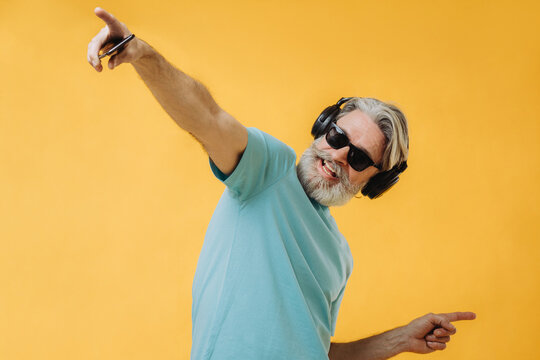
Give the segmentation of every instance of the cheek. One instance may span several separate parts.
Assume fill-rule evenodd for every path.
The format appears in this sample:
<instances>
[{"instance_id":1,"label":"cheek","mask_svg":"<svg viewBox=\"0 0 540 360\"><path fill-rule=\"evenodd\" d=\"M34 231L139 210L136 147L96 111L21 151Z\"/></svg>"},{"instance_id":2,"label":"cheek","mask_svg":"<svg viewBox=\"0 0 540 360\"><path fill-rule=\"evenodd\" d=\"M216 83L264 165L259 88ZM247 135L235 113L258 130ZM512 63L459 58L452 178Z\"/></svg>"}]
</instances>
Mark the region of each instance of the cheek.
<instances>
[{"instance_id":1,"label":"cheek","mask_svg":"<svg viewBox=\"0 0 540 360\"><path fill-rule=\"evenodd\" d=\"M330 149L332 149L327 143L325 138L323 136L315 145L315 146L317 149L326 151Z\"/></svg>"},{"instance_id":2,"label":"cheek","mask_svg":"<svg viewBox=\"0 0 540 360\"><path fill-rule=\"evenodd\" d=\"M361 185L365 183L367 183L372 176L376 174L377 170L372 168L369 168L361 172L358 172L352 169L349 170L349 177L351 184L356 185Z\"/></svg>"}]
</instances>

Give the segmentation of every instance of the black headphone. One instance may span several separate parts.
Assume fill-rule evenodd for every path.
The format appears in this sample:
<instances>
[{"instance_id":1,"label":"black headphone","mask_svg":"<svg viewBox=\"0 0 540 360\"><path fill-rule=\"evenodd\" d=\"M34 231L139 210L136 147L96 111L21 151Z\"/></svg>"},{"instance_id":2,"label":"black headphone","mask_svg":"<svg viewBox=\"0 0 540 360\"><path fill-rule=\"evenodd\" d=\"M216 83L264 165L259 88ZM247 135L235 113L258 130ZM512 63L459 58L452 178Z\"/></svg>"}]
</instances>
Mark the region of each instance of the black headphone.
<instances>
[{"instance_id":1,"label":"black headphone","mask_svg":"<svg viewBox=\"0 0 540 360\"><path fill-rule=\"evenodd\" d=\"M403 172L407 167L407 162L405 162L395 165L392 169L378 173L371 178L361 191L364 196L367 196L372 199L379 197L396 183L399 181L399 174ZM337 103L326 108L318 117L313 125L311 133L315 139L327 133L329 129L330 124L334 122L336 117L341 110L341 105L351 99L351 97L346 98L342 97Z\"/></svg>"}]
</instances>

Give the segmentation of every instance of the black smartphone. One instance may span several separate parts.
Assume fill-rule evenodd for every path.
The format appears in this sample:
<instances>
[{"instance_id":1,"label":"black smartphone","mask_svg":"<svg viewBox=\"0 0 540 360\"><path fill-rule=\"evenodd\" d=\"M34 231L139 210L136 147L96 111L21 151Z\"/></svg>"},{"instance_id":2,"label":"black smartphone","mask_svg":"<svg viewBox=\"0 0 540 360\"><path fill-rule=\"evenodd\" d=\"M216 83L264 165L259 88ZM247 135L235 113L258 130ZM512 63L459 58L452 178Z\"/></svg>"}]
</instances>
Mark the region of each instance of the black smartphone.
<instances>
[{"instance_id":1,"label":"black smartphone","mask_svg":"<svg viewBox=\"0 0 540 360\"><path fill-rule=\"evenodd\" d=\"M106 56L110 56L115 55L115 54L120 52L127 43L132 40L135 36L136 35L132 34L127 37L123 39L113 39L104 46L100 51L105 51L107 51L102 54L98 56L100 60L101 59ZM106 49L111 46L113 47L111 49L105 50Z\"/></svg>"}]
</instances>

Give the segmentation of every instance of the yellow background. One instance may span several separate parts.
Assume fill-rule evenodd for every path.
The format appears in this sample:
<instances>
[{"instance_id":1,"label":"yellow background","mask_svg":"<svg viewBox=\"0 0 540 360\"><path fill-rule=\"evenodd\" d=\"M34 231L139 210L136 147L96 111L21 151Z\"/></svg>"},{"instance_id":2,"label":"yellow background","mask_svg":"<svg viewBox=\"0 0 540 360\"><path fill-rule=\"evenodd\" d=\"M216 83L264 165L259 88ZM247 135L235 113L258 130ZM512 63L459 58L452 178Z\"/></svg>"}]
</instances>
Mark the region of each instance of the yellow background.
<instances>
[{"instance_id":1,"label":"yellow background","mask_svg":"<svg viewBox=\"0 0 540 360\"><path fill-rule=\"evenodd\" d=\"M224 186L211 175L207 158L199 145L167 116L129 64L98 73L86 62L87 43L105 25L92 12L97 5L111 12L179 68L204 83L220 105L247 126L256 126L289 144L300 154L310 144L310 129L319 112L343 96L365 96L390 101L401 107L410 121L410 165L395 188L378 200L358 199L332 211L354 254L354 269L344 297L333 342L352 341L402 325L428 312L475 311L476 321L456 323L458 330L446 350L427 355L401 354L400 359L537 359L539 308L539 218L540 6L537 1L175 1L3 1L0 5L1 70L0 111L0 359L188 359L191 343L191 285L205 229Z\"/></svg>"}]
</instances>

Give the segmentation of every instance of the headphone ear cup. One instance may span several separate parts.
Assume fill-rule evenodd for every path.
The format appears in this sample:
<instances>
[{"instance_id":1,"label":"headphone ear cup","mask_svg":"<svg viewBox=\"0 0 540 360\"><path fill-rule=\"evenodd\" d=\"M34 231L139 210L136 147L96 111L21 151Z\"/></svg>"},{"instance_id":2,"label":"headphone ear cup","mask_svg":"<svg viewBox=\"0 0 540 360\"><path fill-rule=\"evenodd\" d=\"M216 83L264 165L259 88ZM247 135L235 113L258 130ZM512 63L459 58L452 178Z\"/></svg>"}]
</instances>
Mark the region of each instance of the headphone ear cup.
<instances>
[{"instance_id":1,"label":"headphone ear cup","mask_svg":"<svg viewBox=\"0 0 540 360\"><path fill-rule=\"evenodd\" d=\"M312 128L311 133L315 139L325 134L327 131L330 125L333 121L335 117L340 111L340 106L335 104L328 107L319 115L314 124Z\"/></svg>"},{"instance_id":2,"label":"headphone ear cup","mask_svg":"<svg viewBox=\"0 0 540 360\"><path fill-rule=\"evenodd\" d=\"M369 197L370 199L374 199L380 196L394 185L399 181L399 175L407 168L407 164L405 160L405 162L387 171L379 173L373 176L368 182L362 189L362 194Z\"/></svg>"},{"instance_id":3,"label":"headphone ear cup","mask_svg":"<svg viewBox=\"0 0 540 360\"><path fill-rule=\"evenodd\" d=\"M385 172L374 175L362 189L362 194L372 199L376 198L380 196L391 187L400 179L396 176L395 171L390 170L390 171Z\"/></svg>"}]
</instances>

